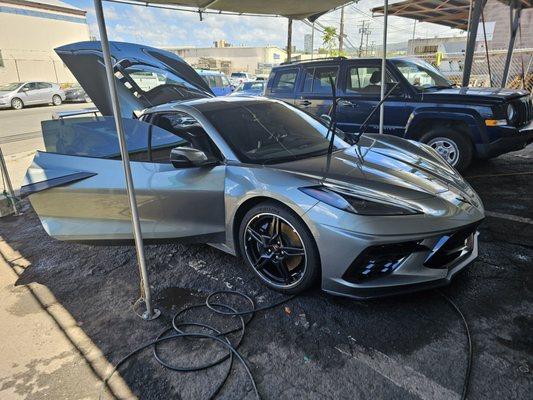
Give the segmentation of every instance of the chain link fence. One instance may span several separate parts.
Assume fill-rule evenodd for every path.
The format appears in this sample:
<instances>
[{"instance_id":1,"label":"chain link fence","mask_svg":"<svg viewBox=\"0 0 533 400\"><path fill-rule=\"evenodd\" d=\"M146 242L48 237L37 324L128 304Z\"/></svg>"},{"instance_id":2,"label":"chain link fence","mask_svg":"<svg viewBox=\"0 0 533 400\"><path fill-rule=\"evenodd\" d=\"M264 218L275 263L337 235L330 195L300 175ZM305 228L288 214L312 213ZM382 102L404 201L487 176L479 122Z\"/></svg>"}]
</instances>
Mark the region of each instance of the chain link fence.
<instances>
[{"instance_id":1,"label":"chain link fence","mask_svg":"<svg viewBox=\"0 0 533 400\"><path fill-rule=\"evenodd\" d=\"M487 61L487 57L485 52L475 52L470 80L470 86L479 87L501 87L503 74L507 52L507 49L489 51L489 61ZM533 93L533 48L515 49L511 62L506 87L514 89L525 89ZM464 53L448 54L442 55L433 53L431 54L417 54L416 57L421 58L436 66L453 82L461 85L463 72L464 60Z\"/></svg>"}]
</instances>

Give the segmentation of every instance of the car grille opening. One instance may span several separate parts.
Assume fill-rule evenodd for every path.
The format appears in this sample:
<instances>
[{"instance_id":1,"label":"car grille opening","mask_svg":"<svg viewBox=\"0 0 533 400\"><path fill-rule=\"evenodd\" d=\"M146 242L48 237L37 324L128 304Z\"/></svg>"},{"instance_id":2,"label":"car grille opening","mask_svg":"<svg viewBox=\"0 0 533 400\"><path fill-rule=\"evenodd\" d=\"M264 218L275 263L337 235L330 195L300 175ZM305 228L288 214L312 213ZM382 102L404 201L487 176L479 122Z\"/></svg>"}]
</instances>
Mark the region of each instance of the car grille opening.
<instances>
[{"instance_id":1,"label":"car grille opening","mask_svg":"<svg viewBox=\"0 0 533 400\"><path fill-rule=\"evenodd\" d=\"M473 251L475 235L477 226L471 226L452 233L442 236L434 247L431 253L425 261L423 265L428 268L437 269L442 269L447 268L449 264L467 256Z\"/></svg>"},{"instance_id":2,"label":"car grille opening","mask_svg":"<svg viewBox=\"0 0 533 400\"><path fill-rule=\"evenodd\" d=\"M513 103L515 109L516 107L517 114L515 122L517 127L521 127L528 124L533 118L533 107L531 99L529 97L525 97Z\"/></svg>"},{"instance_id":3,"label":"car grille opening","mask_svg":"<svg viewBox=\"0 0 533 400\"><path fill-rule=\"evenodd\" d=\"M372 246L364 250L352 263L343 276L344 280L354 283L360 283L385 276L395 271L409 255L415 252L430 250L425 246L421 245L418 241L411 241L409 242Z\"/></svg>"}]
</instances>

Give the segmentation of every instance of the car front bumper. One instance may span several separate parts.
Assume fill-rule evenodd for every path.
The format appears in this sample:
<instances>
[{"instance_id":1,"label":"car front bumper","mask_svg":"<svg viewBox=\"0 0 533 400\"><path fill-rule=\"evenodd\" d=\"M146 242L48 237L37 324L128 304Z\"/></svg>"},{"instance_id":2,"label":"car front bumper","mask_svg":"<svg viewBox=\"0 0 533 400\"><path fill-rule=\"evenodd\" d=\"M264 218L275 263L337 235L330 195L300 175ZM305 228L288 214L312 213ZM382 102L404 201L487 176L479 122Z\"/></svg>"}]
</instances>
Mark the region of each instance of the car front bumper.
<instances>
[{"instance_id":1,"label":"car front bumper","mask_svg":"<svg viewBox=\"0 0 533 400\"><path fill-rule=\"evenodd\" d=\"M379 217L344 216L344 220L352 220L341 226L332 224L316 215L323 212L313 209L305 215L318 222L312 229L320 255L322 271L322 290L334 294L359 299L368 299L412 292L441 286L449 284L454 276L478 257L478 238L477 227L483 218L483 211L472 206L470 212L461 212L457 215L444 218L435 218L422 215L413 216ZM361 221L366 218L371 229L367 229ZM346 229L346 224L356 228L358 232L350 228ZM386 225L382 225L381 219L389 221ZM435 220L427 224L428 219Z\"/></svg>"},{"instance_id":2,"label":"car front bumper","mask_svg":"<svg viewBox=\"0 0 533 400\"><path fill-rule=\"evenodd\" d=\"M520 150L533 141L533 120L526 125L520 128L508 126L489 128L498 132L489 132L491 137L498 137L498 139L485 144L478 144L476 149L479 158L491 158L509 152Z\"/></svg>"}]
</instances>

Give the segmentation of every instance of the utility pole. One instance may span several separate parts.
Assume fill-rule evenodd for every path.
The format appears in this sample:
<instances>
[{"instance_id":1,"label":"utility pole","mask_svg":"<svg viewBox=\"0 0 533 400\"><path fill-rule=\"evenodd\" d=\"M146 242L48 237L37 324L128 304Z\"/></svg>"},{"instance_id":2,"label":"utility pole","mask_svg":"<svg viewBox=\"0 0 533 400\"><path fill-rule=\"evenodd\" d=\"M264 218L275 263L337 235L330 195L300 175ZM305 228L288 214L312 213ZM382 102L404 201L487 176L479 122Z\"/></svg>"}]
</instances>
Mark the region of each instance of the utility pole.
<instances>
[{"instance_id":1,"label":"utility pole","mask_svg":"<svg viewBox=\"0 0 533 400\"><path fill-rule=\"evenodd\" d=\"M341 9L340 25L339 42L339 52L340 54L343 50L344 46L344 5Z\"/></svg>"},{"instance_id":2,"label":"utility pole","mask_svg":"<svg viewBox=\"0 0 533 400\"><path fill-rule=\"evenodd\" d=\"M292 18L288 18L288 25L287 44L287 62L289 62L291 61L292 51L292 22L293 22Z\"/></svg>"},{"instance_id":3,"label":"utility pole","mask_svg":"<svg viewBox=\"0 0 533 400\"><path fill-rule=\"evenodd\" d=\"M365 45L365 55L368 56L368 44L369 36L371 33L371 29L370 31L369 26L366 30L365 34L366 38ZM370 22L369 25L370 27Z\"/></svg>"},{"instance_id":4,"label":"utility pole","mask_svg":"<svg viewBox=\"0 0 533 400\"><path fill-rule=\"evenodd\" d=\"M413 28L412 38L413 40L415 39L416 31L416 27L417 21L415 18Z\"/></svg>"},{"instance_id":5,"label":"utility pole","mask_svg":"<svg viewBox=\"0 0 533 400\"><path fill-rule=\"evenodd\" d=\"M364 38L367 30L368 30L368 26L367 28L366 23L368 21L363 21L362 24L359 29L360 37L360 44L358 52L358 56L361 57Z\"/></svg>"},{"instance_id":6,"label":"utility pole","mask_svg":"<svg viewBox=\"0 0 533 400\"><path fill-rule=\"evenodd\" d=\"M313 22L312 25L311 43L311 59L315 58L314 57L314 44L315 26L315 22Z\"/></svg>"}]
</instances>

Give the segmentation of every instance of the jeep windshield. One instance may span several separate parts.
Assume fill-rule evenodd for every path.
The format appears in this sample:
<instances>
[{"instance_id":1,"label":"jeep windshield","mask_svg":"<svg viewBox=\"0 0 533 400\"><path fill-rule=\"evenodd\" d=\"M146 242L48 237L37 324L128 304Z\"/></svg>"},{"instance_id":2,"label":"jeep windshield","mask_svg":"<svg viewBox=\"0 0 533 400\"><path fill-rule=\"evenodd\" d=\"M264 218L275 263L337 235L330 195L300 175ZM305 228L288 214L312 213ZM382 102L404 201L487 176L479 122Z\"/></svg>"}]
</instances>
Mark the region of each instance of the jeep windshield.
<instances>
[{"instance_id":1,"label":"jeep windshield","mask_svg":"<svg viewBox=\"0 0 533 400\"><path fill-rule=\"evenodd\" d=\"M289 106L275 102L248 102L237 102L233 105L202 111L208 119L242 162L254 164L274 164L328 154L329 140L326 136L329 130L326 126L314 118L299 110ZM337 136L332 150L350 147L347 143Z\"/></svg>"},{"instance_id":2,"label":"jeep windshield","mask_svg":"<svg viewBox=\"0 0 533 400\"><path fill-rule=\"evenodd\" d=\"M440 71L427 62L420 60L415 61L409 60L392 60L393 63L409 83L418 91L426 91L432 89L452 88L452 83L442 75Z\"/></svg>"}]
</instances>

